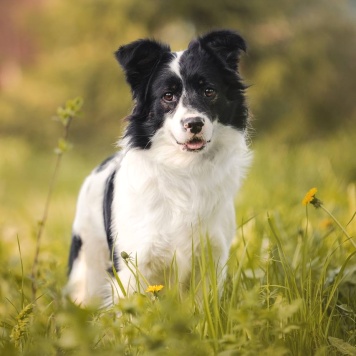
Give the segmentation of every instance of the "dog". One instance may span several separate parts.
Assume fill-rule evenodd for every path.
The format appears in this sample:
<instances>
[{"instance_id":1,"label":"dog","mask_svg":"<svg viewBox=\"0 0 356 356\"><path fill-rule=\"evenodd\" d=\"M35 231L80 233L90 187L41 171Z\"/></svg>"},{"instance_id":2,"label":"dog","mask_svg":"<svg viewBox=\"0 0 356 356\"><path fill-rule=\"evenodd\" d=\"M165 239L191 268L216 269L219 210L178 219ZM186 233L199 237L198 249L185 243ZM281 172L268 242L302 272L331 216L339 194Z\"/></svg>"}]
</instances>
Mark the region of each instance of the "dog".
<instances>
[{"instance_id":1,"label":"dog","mask_svg":"<svg viewBox=\"0 0 356 356\"><path fill-rule=\"evenodd\" d=\"M127 119L127 126L119 144L121 150L98 166L85 181L80 191L74 223L69 259L69 275L66 292L75 303L86 305L96 299L105 307L116 303L120 298L137 290L137 278L127 262L130 257L139 271L139 283L154 285L166 283L164 278L174 259L179 286L189 286L193 260L202 253L201 245L205 241L210 247L220 285L224 282L230 247L236 231L234 199L251 161L251 154L248 143L249 111L245 97L246 88L239 74L239 60L242 53L246 51L246 43L238 33L228 30L216 30L192 40L186 50L173 53L168 45L149 39L141 39L120 47L114 55L122 67L132 92L134 107Z\"/></svg>"}]
</instances>

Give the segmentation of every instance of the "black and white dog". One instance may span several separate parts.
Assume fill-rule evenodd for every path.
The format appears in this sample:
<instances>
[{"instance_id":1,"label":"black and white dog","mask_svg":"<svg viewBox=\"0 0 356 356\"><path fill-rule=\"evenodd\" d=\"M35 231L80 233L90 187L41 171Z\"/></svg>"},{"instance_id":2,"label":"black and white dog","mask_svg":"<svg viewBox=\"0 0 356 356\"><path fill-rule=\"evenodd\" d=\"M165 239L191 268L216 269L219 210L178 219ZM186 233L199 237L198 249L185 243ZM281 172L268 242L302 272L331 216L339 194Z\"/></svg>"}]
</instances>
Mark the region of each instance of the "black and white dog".
<instances>
[{"instance_id":1,"label":"black and white dog","mask_svg":"<svg viewBox=\"0 0 356 356\"><path fill-rule=\"evenodd\" d=\"M170 46L147 39L139 40L121 47L115 54L125 73L133 95L134 107L125 132L120 144L121 150L103 163L86 179L80 192L74 224L69 263L69 279L66 290L72 300L84 305L95 299L100 300L103 306L113 304L123 294L112 274L113 264L123 285L128 293L135 291L137 281L120 254L124 251L136 261L144 282L151 284L164 284L165 270L175 261L179 283L186 285L191 274L193 255L201 254L202 237L209 240L220 283L224 280L229 249L236 232L234 199L252 158L246 142L249 115L244 96L245 89L238 72L239 55L247 49L244 41L237 33L227 30L211 32L192 41L185 51L171 53Z\"/></svg>"}]
</instances>

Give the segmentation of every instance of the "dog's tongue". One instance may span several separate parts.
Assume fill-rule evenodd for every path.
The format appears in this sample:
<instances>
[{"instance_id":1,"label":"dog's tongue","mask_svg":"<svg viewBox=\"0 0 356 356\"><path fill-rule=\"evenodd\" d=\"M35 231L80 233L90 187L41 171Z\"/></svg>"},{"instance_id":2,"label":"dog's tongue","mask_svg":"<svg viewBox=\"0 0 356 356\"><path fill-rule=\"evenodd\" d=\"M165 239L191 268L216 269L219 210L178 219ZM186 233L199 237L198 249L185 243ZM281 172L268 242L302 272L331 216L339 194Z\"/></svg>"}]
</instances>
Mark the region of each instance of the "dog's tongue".
<instances>
[{"instance_id":1,"label":"dog's tongue","mask_svg":"<svg viewBox=\"0 0 356 356\"><path fill-rule=\"evenodd\" d=\"M202 140L195 139L197 140L193 140L189 142L188 142L185 144L188 149L192 150L196 150L200 149L204 146L205 142Z\"/></svg>"}]
</instances>

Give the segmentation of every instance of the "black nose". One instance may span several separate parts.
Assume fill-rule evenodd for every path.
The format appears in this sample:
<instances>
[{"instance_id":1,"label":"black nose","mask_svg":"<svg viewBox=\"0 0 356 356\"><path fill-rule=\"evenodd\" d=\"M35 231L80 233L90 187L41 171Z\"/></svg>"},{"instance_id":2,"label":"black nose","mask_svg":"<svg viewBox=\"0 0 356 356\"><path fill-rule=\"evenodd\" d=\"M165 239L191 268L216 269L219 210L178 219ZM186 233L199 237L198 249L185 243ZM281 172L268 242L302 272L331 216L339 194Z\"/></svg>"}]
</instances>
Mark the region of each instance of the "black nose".
<instances>
[{"instance_id":1,"label":"black nose","mask_svg":"<svg viewBox=\"0 0 356 356\"><path fill-rule=\"evenodd\" d=\"M184 129L194 134L199 134L197 133L201 132L203 125L204 127L204 122L202 118L198 117L192 117L185 119L182 121Z\"/></svg>"}]
</instances>

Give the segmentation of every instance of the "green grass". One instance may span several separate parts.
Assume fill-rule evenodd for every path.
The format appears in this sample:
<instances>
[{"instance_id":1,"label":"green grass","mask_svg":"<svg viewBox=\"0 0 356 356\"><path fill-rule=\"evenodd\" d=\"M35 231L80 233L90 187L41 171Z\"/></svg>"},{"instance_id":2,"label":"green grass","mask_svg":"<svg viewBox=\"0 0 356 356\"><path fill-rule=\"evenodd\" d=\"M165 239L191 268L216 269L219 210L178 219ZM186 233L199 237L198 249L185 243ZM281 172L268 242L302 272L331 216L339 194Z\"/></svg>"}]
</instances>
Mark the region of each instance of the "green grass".
<instances>
[{"instance_id":1,"label":"green grass","mask_svg":"<svg viewBox=\"0 0 356 356\"><path fill-rule=\"evenodd\" d=\"M356 355L356 264L355 247L347 236L355 236L356 222L353 218L356 210L356 162L354 158L355 133L347 132L326 140L309 142L296 145L277 143L275 138L258 140L254 144L255 159L254 164L237 200L237 219L239 226L229 260L229 276L223 290L217 290L215 271L208 252L194 262L206 277L201 283L201 292L196 293L194 288L182 296L173 284L168 284L156 295L143 292L122 300L111 310L82 309L63 299L61 292L66 280L66 267L71 229L78 189L84 177L103 157L95 156L85 160L76 149L65 155L52 200L42 240L36 277L38 289L36 302L31 297L31 269L34 257L37 221L41 219L55 158L50 152L34 152L29 144L14 138L1 139L0 184L0 355L50 355L59 354L88 355L92 354L161 355ZM322 209L302 205L301 201L307 191L315 185L318 189L317 196L338 221L341 226Z\"/></svg>"}]
</instances>

